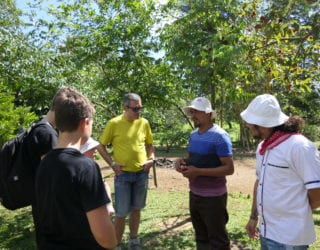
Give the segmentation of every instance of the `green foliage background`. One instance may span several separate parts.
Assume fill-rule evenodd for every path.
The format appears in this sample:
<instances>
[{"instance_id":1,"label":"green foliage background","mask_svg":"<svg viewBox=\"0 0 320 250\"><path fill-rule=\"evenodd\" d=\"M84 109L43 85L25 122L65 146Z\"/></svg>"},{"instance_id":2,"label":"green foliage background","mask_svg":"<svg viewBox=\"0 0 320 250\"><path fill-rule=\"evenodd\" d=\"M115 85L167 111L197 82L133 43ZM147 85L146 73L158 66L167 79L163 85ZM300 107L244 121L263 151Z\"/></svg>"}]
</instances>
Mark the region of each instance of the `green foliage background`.
<instances>
[{"instance_id":1,"label":"green foliage background","mask_svg":"<svg viewBox=\"0 0 320 250\"><path fill-rule=\"evenodd\" d=\"M319 10L316 0L298 0L294 1L246 0L188 1L170 0L165 5L153 0L143 1L130 0L96 1L82 0L60 1L53 5L44 0L30 0L28 9L20 10L13 0L5 0L0 3L0 91L3 100L0 104L1 115L0 144L15 135L19 127L27 127L34 119L46 114L52 97L59 87L67 85L76 87L91 99L97 110L94 126L94 137L98 137L106 123L110 118L122 112L121 99L126 92L136 92L141 95L145 107L144 116L150 120L158 142L166 148L185 144L185 135L193 127L181 108L196 96L205 96L210 99L217 113L216 122L229 128L232 123L240 124L238 140L243 147L252 148L254 144L239 115L253 97L262 93L271 93L277 96L286 114L297 114L305 117L307 126L304 132L313 140L319 140L320 101L319 68ZM46 15L36 15L40 11Z\"/></svg>"}]
</instances>

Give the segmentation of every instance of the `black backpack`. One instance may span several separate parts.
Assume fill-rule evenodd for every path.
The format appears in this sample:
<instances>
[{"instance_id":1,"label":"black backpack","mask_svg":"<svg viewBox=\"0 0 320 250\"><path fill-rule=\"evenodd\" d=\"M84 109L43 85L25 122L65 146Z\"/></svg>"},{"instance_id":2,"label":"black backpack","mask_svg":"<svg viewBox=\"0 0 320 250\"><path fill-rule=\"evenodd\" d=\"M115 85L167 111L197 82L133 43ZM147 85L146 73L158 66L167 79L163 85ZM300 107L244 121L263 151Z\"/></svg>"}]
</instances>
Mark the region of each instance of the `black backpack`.
<instances>
[{"instance_id":1,"label":"black backpack","mask_svg":"<svg viewBox=\"0 0 320 250\"><path fill-rule=\"evenodd\" d=\"M27 130L21 133L21 134L5 143L2 148L0 152L0 201L4 207L8 209L13 210L27 206L32 204L32 202L34 199L34 181L35 177L30 164L28 166L28 161L25 156L26 149L23 145L25 140L31 133L33 129L45 123L36 123Z\"/></svg>"}]
</instances>

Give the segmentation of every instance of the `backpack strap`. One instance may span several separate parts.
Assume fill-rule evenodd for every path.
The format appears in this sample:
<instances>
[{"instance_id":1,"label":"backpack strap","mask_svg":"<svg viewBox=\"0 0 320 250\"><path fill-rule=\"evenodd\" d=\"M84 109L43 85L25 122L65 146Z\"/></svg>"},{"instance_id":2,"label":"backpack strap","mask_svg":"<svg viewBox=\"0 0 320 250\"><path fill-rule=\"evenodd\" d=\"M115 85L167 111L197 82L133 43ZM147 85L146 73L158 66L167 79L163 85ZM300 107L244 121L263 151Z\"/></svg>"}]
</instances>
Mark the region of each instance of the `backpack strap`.
<instances>
[{"instance_id":1,"label":"backpack strap","mask_svg":"<svg viewBox=\"0 0 320 250\"><path fill-rule=\"evenodd\" d=\"M39 120L39 121L34 123L27 129L26 136L30 134L31 134L32 131L36 128L40 126L48 125L52 127L52 126L49 122L42 119L43 120Z\"/></svg>"}]
</instances>

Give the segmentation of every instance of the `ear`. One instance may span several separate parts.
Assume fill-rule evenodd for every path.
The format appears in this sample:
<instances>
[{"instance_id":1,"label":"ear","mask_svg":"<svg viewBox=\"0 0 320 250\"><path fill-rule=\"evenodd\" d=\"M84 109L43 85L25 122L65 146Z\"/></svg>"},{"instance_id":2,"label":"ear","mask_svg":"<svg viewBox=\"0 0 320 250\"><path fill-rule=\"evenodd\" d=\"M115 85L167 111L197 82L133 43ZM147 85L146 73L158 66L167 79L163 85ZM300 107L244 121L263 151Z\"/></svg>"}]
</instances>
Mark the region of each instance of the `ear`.
<instances>
[{"instance_id":1,"label":"ear","mask_svg":"<svg viewBox=\"0 0 320 250\"><path fill-rule=\"evenodd\" d=\"M83 131L84 131L87 125L88 127L89 123L89 119L88 118L84 118L80 120L80 126L79 126L82 132Z\"/></svg>"}]
</instances>

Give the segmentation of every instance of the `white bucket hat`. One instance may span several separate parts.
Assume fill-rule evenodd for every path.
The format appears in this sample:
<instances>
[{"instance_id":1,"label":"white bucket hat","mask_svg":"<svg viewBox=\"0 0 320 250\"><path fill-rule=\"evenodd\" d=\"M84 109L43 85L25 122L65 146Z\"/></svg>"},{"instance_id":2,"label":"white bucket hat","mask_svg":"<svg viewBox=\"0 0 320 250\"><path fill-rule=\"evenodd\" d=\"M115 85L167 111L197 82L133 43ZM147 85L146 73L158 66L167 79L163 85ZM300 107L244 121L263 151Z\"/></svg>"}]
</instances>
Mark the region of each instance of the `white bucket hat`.
<instances>
[{"instance_id":1,"label":"white bucket hat","mask_svg":"<svg viewBox=\"0 0 320 250\"><path fill-rule=\"evenodd\" d=\"M256 97L252 100L248 106L240 115L245 122L249 124L252 124L267 128L276 127L285 123L289 118L289 117L282 112L279 104L277 100L273 95L267 94L263 94Z\"/></svg>"},{"instance_id":2,"label":"white bucket hat","mask_svg":"<svg viewBox=\"0 0 320 250\"><path fill-rule=\"evenodd\" d=\"M80 148L80 152L83 153L84 153L98 146L100 143L92 138L93 137L90 137L85 144L83 144Z\"/></svg>"},{"instance_id":3,"label":"white bucket hat","mask_svg":"<svg viewBox=\"0 0 320 250\"><path fill-rule=\"evenodd\" d=\"M197 97L190 103L192 104L188 106L183 108L185 113L189 116L191 116L190 109L194 109L197 110L202 111L208 114L209 113L211 113L211 118L214 118L215 116L215 112L212 108L210 101L207 98L203 97Z\"/></svg>"}]
</instances>

